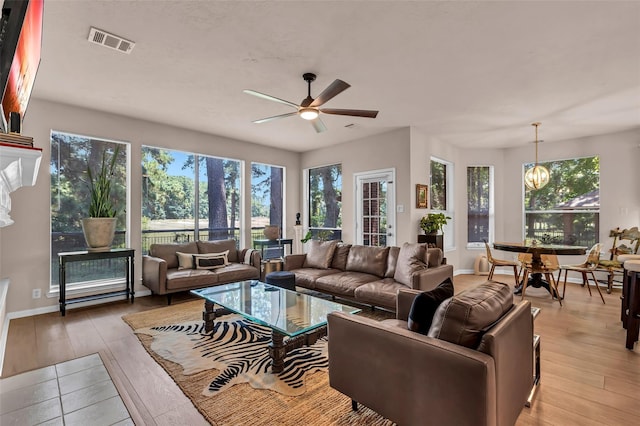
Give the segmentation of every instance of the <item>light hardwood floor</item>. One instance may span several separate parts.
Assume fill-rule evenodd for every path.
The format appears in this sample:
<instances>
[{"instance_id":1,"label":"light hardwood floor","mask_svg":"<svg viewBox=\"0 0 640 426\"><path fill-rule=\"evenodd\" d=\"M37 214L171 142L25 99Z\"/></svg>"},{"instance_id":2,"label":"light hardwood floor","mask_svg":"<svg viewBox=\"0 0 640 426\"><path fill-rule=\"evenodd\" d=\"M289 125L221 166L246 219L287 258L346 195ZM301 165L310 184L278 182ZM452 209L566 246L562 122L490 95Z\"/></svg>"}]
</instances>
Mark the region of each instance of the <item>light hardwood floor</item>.
<instances>
[{"instance_id":1,"label":"light hardwood floor","mask_svg":"<svg viewBox=\"0 0 640 426\"><path fill-rule=\"evenodd\" d=\"M535 333L541 335L542 361L542 378L540 387L531 408L523 408L517 425L636 425L640 416L640 349L637 344L633 351L625 349L625 332L620 323L620 291L605 295L606 305L602 304L597 292L590 298L586 288L576 284L568 284L563 308L542 289L528 289L526 298L542 310L535 322ZM132 331L120 318L124 314L165 306L165 297L142 297L132 305L120 302L67 311L66 318L54 313L13 320L10 324L2 378L100 351L136 423L142 425L196 425L205 423L202 417L162 368L155 363L139 343ZM486 278L470 275L460 275L453 278L456 292L477 284ZM495 275L493 279L513 285L513 275ZM186 296L174 298L174 304L186 300Z\"/></svg>"}]
</instances>

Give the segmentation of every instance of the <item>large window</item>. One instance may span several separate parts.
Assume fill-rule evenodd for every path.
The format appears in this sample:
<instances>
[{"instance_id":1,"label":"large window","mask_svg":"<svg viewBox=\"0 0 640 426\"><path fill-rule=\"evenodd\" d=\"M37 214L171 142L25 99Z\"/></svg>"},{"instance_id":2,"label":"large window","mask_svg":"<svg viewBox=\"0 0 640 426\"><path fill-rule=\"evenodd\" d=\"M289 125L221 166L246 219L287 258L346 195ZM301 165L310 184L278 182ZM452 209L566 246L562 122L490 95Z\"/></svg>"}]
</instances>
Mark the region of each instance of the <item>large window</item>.
<instances>
[{"instance_id":1,"label":"large window","mask_svg":"<svg viewBox=\"0 0 640 426\"><path fill-rule=\"evenodd\" d=\"M467 241L469 246L483 246L483 240L491 241L493 222L493 169L489 166L471 166L467 168L467 214L468 218Z\"/></svg>"},{"instance_id":2,"label":"large window","mask_svg":"<svg viewBox=\"0 0 640 426\"><path fill-rule=\"evenodd\" d=\"M599 212L599 157L588 157L574 159L553 161L541 164L548 168L550 172L550 181L543 189L531 190L525 187L524 199L525 221L525 237L545 243L567 244L571 245L590 246L598 242ZM525 164L523 172L533 166L533 164Z\"/></svg>"},{"instance_id":3,"label":"large window","mask_svg":"<svg viewBox=\"0 0 640 426\"><path fill-rule=\"evenodd\" d=\"M252 240L260 239L264 239L263 231L266 225L279 226L282 237L283 217L283 175L284 169L280 167L256 163L252 163L251 184L251 218Z\"/></svg>"},{"instance_id":4,"label":"large window","mask_svg":"<svg viewBox=\"0 0 640 426\"><path fill-rule=\"evenodd\" d=\"M231 238L239 239L240 225L240 187L241 165L240 161L149 147L142 147L142 252L147 254L150 244L165 242L184 242L198 240L213 240Z\"/></svg>"},{"instance_id":5,"label":"large window","mask_svg":"<svg viewBox=\"0 0 640 426\"><path fill-rule=\"evenodd\" d=\"M453 218L443 227L444 241L444 245L445 249L453 249L455 239L453 221L454 217L453 204L453 194L451 193L453 186L453 164L437 158L431 158L430 165L430 208L432 213L443 213L447 216Z\"/></svg>"},{"instance_id":6,"label":"large window","mask_svg":"<svg viewBox=\"0 0 640 426\"><path fill-rule=\"evenodd\" d=\"M325 240L342 239L341 229L342 225L341 208L342 186L342 173L341 164L309 169L308 195L309 197L309 230L314 238Z\"/></svg>"},{"instance_id":7,"label":"large window","mask_svg":"<svg viewBox=\"0 0 640 426\"><path fill-rule=\"evenodd\" d=\"M112 247L126 247L128 240L126 227L127 197L127 170L128 144L53 131L51 135L50 186L51 216L51 291L57 291L58 283L58 253L63 252L87 250L82 230L81 219L88 217L89 205L88 166L96 171L105 154L107 159L116 152L116 147L120 146L115 162L116 166L114 175L111 179L112 197L117 213L116 235ZM125 265L121 258L92 261L74 262L68 265L66 270L68 290L125 282Z\"/></svg>"}]
</instances>

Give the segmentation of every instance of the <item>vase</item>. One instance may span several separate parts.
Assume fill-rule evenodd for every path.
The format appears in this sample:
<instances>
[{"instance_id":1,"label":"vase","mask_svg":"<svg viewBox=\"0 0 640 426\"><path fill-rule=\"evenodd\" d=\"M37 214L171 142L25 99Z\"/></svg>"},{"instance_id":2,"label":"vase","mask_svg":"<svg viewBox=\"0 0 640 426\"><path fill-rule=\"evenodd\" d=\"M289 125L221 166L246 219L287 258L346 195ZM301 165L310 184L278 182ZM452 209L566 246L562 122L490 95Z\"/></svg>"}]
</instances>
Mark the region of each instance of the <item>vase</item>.
<instances>
[{"instance_id":1,"label":"vase","mask_svg":"<svg viewBox=\"0 0 640 426\"><path fill-rule=\"evenodd\" d=\"M88 251L106 251L110 250L115 234L116 222L117 218L86 218L82 220L82 227Z\"/></svg>"},{"instance_id":2,"label":"vase","mask_svg":"<svg viewBox=\"0 0 640 426\"><path fill-rule=\"evenodd\" d=\"M280 234L280 230L279 226L266 225L263 232L264 236L269 240L274 240L278 239Z\"/></svg>"}]
</instances>

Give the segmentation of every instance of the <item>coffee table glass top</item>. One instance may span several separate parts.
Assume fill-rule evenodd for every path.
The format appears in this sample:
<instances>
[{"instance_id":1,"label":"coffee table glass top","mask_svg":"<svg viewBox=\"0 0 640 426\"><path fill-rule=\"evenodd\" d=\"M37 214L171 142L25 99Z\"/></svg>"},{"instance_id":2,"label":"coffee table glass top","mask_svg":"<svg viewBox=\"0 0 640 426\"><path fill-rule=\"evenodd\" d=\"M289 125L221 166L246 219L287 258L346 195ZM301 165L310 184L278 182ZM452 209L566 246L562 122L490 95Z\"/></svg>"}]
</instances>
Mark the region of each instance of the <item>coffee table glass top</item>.
<instances>
[{"instance_id":1,"label":"coffee table glass top","mask_svg":"<svg viewBox=\"0 0 640 426\"><path fill-rule=\"evenodd\" d=\"M288 290L260 282L256 280L249 280L240 282L222 285L191 291L191 293L230 310L258 323L276 330L290 337L305 333L316 328L326 325L328 312L339 311L349 313L358 313L360 309L309 295Z\"/></svg>"}]
</instances>

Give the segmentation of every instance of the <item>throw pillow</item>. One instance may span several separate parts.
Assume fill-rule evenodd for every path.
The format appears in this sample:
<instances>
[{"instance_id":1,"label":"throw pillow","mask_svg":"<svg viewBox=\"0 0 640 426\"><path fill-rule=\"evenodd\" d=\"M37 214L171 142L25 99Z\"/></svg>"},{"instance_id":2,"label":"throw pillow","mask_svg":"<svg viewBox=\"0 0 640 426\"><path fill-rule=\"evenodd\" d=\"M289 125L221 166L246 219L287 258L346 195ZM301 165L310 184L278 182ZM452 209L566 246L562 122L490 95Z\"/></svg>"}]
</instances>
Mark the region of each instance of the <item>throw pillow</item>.
<instances>
[{"instance_id":1,"label":"throw pillow","mask_svg":"<svg viewBox=\"0 0 640 426\"><path fill-rule=\"evenodd\" d=\"M454 296L454 289L453 284L449 278L446 281L440 284L433 290L421 293L416 296L411 307L408 320L408 329L423 334L427 334L431 326L435 312L443 301L444 301Z\"/></svg>"},{"instance_id":2,"label":"throw pillow","mask_svg":"<svg viewBox=\"0 0 640 426\"><path fill-rule=\"evenodd\" d=\"M413 273L428 268L424 261L425 253L425 247L421 244L416 244L404 243L400 250L393 278L396 281L411 287L411 280Z\"/></svg>"},{"instance_id":3,"label":"throw pillow","mask_svg":"<svg viewBox=\"0 0 640 426\"><path fill-rule=\"evenodd\" d=\"M303 266L305 268L313 268L326 269L330 267L330 266L337 243L337 241L325 241L323 242L315 240L311 240L309 250L305 258Z\"/></svg>"},{"instance_id":4,"label":"throw pillow","mask_svg":"<svg viewBox=\"0 0 640 426\"><path fill-rule=\"evenodd\" d=\"M229 264L228 257L228 250L220 253L213 253L192 255L193 261L193 269L215 269L223 267Z\"/></svg>"},{"instance_id":5,"label":"throw pillow","mask_svg":"<svg viewBox=\"0 0 640 426\"><path fill-rule=\"evenodd\" d=\"M193 269L193 257L192 259L193 254L191 253L176 252L176 254L178 258L178 269Z\"/></svg>"}]
</instances>

